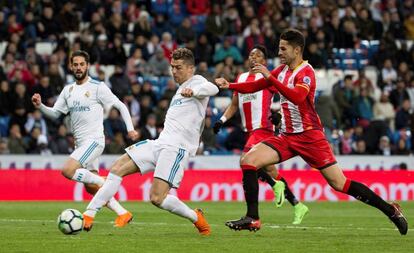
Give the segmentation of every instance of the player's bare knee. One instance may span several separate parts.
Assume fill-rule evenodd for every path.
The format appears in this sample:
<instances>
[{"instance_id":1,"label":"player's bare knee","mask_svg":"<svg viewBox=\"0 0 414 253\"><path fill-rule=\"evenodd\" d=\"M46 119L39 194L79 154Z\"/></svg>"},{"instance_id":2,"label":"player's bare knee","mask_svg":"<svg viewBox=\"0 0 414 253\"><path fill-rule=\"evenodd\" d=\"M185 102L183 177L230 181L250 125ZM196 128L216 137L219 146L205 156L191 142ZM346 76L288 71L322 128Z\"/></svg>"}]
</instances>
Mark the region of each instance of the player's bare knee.
<instances>
[{"instance_id":1,"label":"player's bare knee","mask_svg":"<svg viewBox=\"0 0 414 253\"><path fill-rule=\"evenodd\" d=\"M258 159L253 155L246 154L246 155L241 158L240 161L240 165L250 165L258 167L257 166Z\"/></svg>"},{"instance_id":2,"label":"player's bare knee","mask_svg":"<svg viewBox=\"0 0 414 253\"><path fill-rule=\"evenodd\" d=\"M98 185L94 184L84 184L86 192L92 195L96 195L95 194L99 189L100 187Z\"/></svg>"},{"instance_id":3,"label":"player's bare knee","mask_svg":"<svg viewBox=\"0 0 414 253\"><path fill-rule=\"evenodd\" d=\"M151 193L150 196L150 200L152 204L158 207L161 205L164 200L165 196L164 198L162 195Z\"/></svg>"},{"instance_id":4,"label":"player's bare knee","mask_svg":"<svg viewBox=\"0 0 414 253\"><path fill-rule=\"evenodd\" d=\"M64 166L61 171L61 174L65 177L69 179L73 179L72 178L74 175L76 170L77 169L70 166Z\"/></svg>"}]
</instances>

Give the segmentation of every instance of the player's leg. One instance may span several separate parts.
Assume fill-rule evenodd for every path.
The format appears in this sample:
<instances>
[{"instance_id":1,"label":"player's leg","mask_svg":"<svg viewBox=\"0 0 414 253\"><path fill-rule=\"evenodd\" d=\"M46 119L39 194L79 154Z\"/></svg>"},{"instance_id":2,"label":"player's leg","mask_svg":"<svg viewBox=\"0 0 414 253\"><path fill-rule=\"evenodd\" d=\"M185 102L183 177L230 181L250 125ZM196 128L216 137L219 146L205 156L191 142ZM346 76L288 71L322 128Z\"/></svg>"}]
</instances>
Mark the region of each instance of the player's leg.
<instances>
[{"instance_id":1,"label":"player's leg","mask_svg":"<svg viewBox=\"0 0 414 253\"><path fill-rule=\"evenodd\" d=\"M358 200L362 202L372 206L382 211L385 215L389 217L392 222L396 225L402 235L406 235L408 228L407 221L403 215L400 208L398 204L394 203L390 204L385 201L378 195L370 189L365 185L356 181L352 180L346 178L342 171L337 164L335 164L321 170L321 172L324 177L330 185L332 187L336 190L352 196Z\"/></svg>"},{"instance_id":2,"label":"player's leg","mask_svg":"<svg viewBox=\"0 0 414 253\"><path fill-rule=\"evenodd\" d=\"M169 193L171 188L178 188L184 174L184 167L188 164L189 156L188 152L183 149L169 148L162 148L159 153L154 174L154 179L150 191L150 199L152 204L162 209L189 220L194 224L202 235L210 235L210 227L200 209L193 210L189 207L177 197Z\"/></svg>"},{"instance_id":3,"label":"player's leg","mask_svg":"<svg viewBox=\"0 0 414 253\"><path fill-rule=\"evenodd\" d=\"M79 182L90 184L96 184L100 187L104 181L99 175L94 174L89 170L87 169L90 163L94 161L102 154L104 147L95 141L91 140L82 145L73 152L65 163L62 170L62 175L69 179Z\"/></svg>"},{"instance_id":4,"label":"player's leg","mask_svg":"<svg viewBox=\"0 0 414 253\"><path fill-rule=\"evenodd\" d=\"M84 217L85 221L84 228L85 230L89 231L92 227L93 220L97 212L111 200L118 190L120 186L122 181L122 177L139 171L139 169L133 160L129 156L128 154L124 154L112 165L111 170L107 177L105 182L95 195L87 207L87 209L84 213ZM132 214L131 217L132 220Z\"/></svg>"},{"instance_id":5,"label":"player's leg","mask_svg":"<svg viewBox=\"0 0 414 253\"><path fill-rule=\"evenodd\" d=\"M243 156L240 162L243 174L243 185L247 207L246 216L238 220L234 220L226 222L226 225L232 229L239 230L243 229L256 230L260 229L260 224L258 208L258 186L257 169L264 167L270 164L274 164L280 161L278 152L267 144L259 143L252 148L247 154Z\"/></svg>"},{"instance_id":6,"label":"player's leg","mask_svg":"<svg viewBox=\"0 0 414 253\"><path fill-rule=\"evenodd\" d=\"M280 195L284 196L294 208L294 218L292 224L296 225L300 224L305 216L309 212L309 208L298 200L290 189L288 184L284 177L281 176L278 172L275 165L271 165L259 170L258 173L259 178L264 178L266 182L267 182L271 185L275 195L275 202L277 207L280 207L283 203L283 199L281 199ZM277 184L280 182L281 186Z\"/></svg>"}]
</instances>

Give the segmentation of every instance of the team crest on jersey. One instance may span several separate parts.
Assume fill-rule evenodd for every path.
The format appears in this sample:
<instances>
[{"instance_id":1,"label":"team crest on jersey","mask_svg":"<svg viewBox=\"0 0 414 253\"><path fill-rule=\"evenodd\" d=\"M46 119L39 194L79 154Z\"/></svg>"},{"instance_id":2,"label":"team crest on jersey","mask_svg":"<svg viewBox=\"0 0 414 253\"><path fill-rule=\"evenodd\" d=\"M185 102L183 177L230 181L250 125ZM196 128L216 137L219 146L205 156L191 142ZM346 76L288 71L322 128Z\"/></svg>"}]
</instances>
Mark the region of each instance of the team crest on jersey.
<instances>
[{"instance_id":1,"label":"team crest on jersey","mask_svg":"<svg viewBox=\"0 0 414 253\"><path fill-rule=\"evenodd\" d=\"M69 88L69 92L72 92L73 90L73 86Z\"/></svg>"},{"instance_id":2,"label":"team crest on jersey","mask_svg":"<svg viewBox=\"0 0 414 253\"><path fill-rule=\"evenodd\" d=\"M310 85L311 81L310 77L309 76L305 76L303 79L303 83L308 84L306 85Z\"/></svg>"},{"instance_id":3,"label":"team crest on jersey","mask_svg":"<svg viewBox=\"0 0 414 253\"><path fill-rule=\"evenodd\" d=\"M85 94L86 97L89 97L90 96L90 92L88 90Z\"/></svg>"}]
</instances>

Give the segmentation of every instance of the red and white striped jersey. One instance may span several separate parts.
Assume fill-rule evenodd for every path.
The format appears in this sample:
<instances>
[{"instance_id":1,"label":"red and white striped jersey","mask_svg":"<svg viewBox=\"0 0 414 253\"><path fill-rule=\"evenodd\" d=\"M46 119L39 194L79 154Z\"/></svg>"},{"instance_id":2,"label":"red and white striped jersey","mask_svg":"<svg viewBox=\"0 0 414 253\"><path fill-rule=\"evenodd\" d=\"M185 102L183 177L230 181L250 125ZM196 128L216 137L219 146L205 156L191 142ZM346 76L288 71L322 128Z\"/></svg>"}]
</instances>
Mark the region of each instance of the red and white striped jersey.
<instances>
[{"instance_id":1,"label":"red and white striped jersey","mask_svg":"<svg viewBox=\"0 0 414 253\"><path fill-rule=\"evenodd\" d=\"M239 105L239 109L241 116L242 123L244 131L250 132L257 129L268 129L273 131L273 126L269 118L271 113L270 108L272 100L274 93L269 89L265 89L252 93L242 94L234 91L234 96L238 96ZM239 75L236 80L236 83L254 81L264 77L261 73L256 74L250 74L248 71Z\"/></svg>"},{"instance_id":2,"label":"red and white striped jersey","mask_svg":"<svg viewBox=\"0 0 414 253\"><path fill-rule=\"evenodd\" d=\"M300 133L308 130L315 129L323 130L321 122L316 112L314 103L315 97L316 83L315 72L311 65L306 60L293 70L290 70L287 65L282 65L272 71L272 75L276 77L281 82L291 88L295 87L297 85L304 85L309 87L309 92L305 100L301 104L297 105L288 100L281 93L280 96L282 119L281 132L286 133Z\"/></svg>"}]
</instances>

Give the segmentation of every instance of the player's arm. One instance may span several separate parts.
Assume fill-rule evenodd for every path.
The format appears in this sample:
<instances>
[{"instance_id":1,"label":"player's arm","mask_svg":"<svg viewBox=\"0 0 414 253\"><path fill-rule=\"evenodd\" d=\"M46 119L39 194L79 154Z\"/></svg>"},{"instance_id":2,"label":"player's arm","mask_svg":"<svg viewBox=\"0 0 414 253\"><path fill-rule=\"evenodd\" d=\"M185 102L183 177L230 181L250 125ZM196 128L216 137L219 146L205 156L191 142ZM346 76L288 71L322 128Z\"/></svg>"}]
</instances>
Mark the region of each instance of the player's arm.
<instances>
[{"instance_id":1,"label":"player's arm","mask_svg":"<svg viewBox=\"0 0 414 253\"><path fill-rule=\"evenodd\" d=\"M40 110L46 117L56 120L57 119L62 115L62 111L58 110L60 104L64 103L62 92L59 96L57 101L56 102L54 107L49 107L45 105L42 103L40 94L36 93L32 96L32 102L35 107L36 108Z\"/></svg>"},{"instance_id":2,"label":"player's arm","mask_svg":"<svg viewBox=\"0 0 414 253\"><path fill-rule=\"evenodd\" d=\"M214 133L218 133L223 125L226 121L234 116L234 115L238 110L238 96L237 94L233 94L232 100L230 105L228 106L223 114L219 120L214 123L213 129Z\"/></svg>"},{"instance_id":3,"label":"player's arm","mask_svg":"<svg viewBox=\"0 0 414 253\"><path fill-rule=\"evenodd\" d=\"M216 95L219 91L218 87L215 85L209 82L202 82L202 83L192 88L193 93L192 96L201 99L209 96L213 96Z\"/></svg>"},{"instance_id":4,"label":"player's arm","mask_svg":"<svg viewBox=\"0 0 414 253\"><path fill-rule=\"evenodd\" d=\"M125 104L120 101L111 91L105 84L101 84L98 88L98 99L99 99L103 106L107 107L107 105L110 105L118 109L124 122L125 122L128 133L128 137L134 140L138 137L138 133L135 131L130 114L129 113L128 109Z\"/></svg>"},{"instance_id":5,"label":"player's arm","mask_svg":"<svg viewBox=\"0 0 414 253\"><path fill-rule=\"evenodd\" d=\"M262 73L262 74L269 84L277 89L277 91L285 97L290 101L295 104L301 104L306 98L309 92L310 88L309 89L310 83L310 76L305 80L303 79L307 77L295 76L296 80L294 88L290 88L282 83L275 77L274 73L269 72L266 67L260 64L256 64L253 70L256 73ZM304 83L308 80L308 83Z\"/></svg>"}]
</instances>

